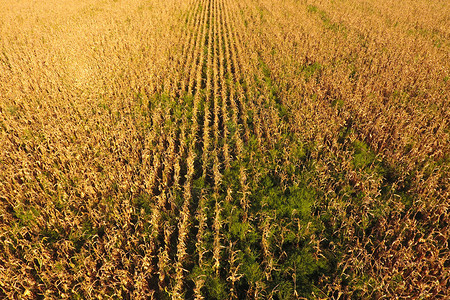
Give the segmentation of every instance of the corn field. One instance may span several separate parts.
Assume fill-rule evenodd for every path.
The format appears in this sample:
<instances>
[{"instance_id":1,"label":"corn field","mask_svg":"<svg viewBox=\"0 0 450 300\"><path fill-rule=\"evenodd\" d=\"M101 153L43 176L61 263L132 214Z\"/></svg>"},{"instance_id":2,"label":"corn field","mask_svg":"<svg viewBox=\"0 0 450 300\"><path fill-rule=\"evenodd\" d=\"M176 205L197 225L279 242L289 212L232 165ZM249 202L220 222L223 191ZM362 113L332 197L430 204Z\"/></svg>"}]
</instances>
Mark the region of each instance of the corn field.
<instances>
[{"instance_id":1,"label":"corn field","mask_svg":"<svg viewBox=\"0 0 450 300\"><path fill-rule=\"evenodd\" d=\"M448 299L450 295L450 2L441 0L279 0L80 0L4 0L0 5L0 299Z\"/></svg>"}]
</instances>

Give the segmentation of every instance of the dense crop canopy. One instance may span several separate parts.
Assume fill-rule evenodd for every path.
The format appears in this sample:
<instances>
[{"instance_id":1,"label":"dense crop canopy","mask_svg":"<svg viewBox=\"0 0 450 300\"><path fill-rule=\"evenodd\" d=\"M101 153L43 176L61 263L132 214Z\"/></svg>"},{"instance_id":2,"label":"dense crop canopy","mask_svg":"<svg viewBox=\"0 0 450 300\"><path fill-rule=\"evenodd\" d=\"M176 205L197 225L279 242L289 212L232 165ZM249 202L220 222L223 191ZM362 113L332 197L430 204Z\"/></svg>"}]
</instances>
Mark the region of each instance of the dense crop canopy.
<instances>
[{"instance_id":1,"label":"dense crop canopy","mask_svg":"<svg viewBox=\"0 0 450 300\"><path fill-rule=\"evenodd\" d=\"M449 298L449 246L450 61L450 5L448 1L414 0L397 1L257 0L73 0L19 1L8 0L0 2L0 299L310 299Z\"/></svg>"}]
</instances>

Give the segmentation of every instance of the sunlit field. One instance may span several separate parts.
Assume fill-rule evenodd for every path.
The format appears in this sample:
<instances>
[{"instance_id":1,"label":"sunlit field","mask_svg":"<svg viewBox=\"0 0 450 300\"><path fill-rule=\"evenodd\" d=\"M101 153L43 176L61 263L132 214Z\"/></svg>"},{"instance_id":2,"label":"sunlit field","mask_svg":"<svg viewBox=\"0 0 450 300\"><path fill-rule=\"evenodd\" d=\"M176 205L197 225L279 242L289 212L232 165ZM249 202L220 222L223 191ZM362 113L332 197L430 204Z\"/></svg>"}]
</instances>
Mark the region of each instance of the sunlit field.
<instances>
[{"instance_id":1,"label":"sunlit field","mask_svg":"<svg viewBox=\"0 0 450 300\"><path fill-rule=\"evenodd\" d=\"M2 0L0 4L0 299L448 299L450 295L450 2L442 0L126 0Z\"/></svg>"}]
</instances>

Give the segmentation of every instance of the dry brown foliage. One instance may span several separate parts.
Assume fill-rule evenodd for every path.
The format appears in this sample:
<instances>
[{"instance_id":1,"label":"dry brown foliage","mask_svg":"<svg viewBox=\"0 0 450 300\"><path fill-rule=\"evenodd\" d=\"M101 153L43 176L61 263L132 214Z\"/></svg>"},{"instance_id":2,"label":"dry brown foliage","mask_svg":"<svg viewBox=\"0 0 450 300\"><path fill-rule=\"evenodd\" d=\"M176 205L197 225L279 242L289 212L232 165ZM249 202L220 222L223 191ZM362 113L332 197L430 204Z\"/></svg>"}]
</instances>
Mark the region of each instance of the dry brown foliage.
<instances>
[{"instance_id":1,"label":"dry brown foliage","mask_svg":"<svg viewBox=\"0 0 450 300\"><path fill-rule=\"evenodd\" d=\"M449 298L450 100L450 6L448 1L329 0L168 0L6 1L0 2L0 298L15 299L107 298L146 299L219 299L384 298Z\"/></svg>"}]
</instances>

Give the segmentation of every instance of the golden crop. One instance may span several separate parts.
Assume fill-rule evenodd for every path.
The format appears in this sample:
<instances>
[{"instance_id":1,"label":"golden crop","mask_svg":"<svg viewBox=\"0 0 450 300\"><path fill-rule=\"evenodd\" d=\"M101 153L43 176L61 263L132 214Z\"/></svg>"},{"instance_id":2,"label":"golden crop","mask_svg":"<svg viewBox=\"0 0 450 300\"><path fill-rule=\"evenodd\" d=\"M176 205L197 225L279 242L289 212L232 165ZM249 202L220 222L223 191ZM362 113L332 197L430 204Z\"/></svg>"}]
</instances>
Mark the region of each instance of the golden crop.
<instances>
[{"instance_id":1,"label":"golden crop","mask_svg":"<svg viewBox=\"0 0 450 300\"><path fill-rule=\"evenodd\" d=\"M450 101L450 6L448 1L410 0L393 2L386 0L284 0L153 0L11 1L0 2L0 299L182 299L300 299L445 298L449 297Z\"/></svg>"}]
</instances>

